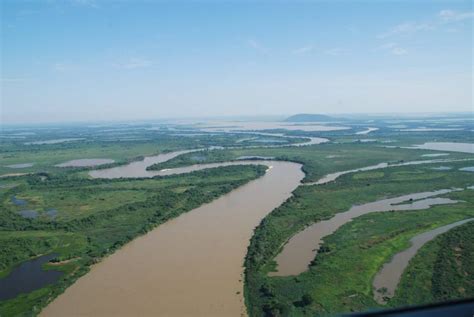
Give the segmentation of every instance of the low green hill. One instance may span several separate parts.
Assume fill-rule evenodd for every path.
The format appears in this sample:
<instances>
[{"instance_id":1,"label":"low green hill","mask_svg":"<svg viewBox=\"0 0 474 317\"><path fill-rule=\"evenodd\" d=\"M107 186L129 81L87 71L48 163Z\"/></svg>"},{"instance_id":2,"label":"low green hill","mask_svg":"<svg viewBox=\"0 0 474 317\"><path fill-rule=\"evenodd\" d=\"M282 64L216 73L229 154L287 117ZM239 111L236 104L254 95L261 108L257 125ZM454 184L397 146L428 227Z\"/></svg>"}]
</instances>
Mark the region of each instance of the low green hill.
<instances>
[{"instance_id":1,"label":"low green hill","mask_svg":"<svg viewBox=\"0 0 474 317\"><path fill-rule=\"evenodd\" d=\"M331 121L338 120L335 118L330 116L319 114L296 114L285 119L284 121L287 122L308 122L327 121Z\"/></svg>"}]
</instances>

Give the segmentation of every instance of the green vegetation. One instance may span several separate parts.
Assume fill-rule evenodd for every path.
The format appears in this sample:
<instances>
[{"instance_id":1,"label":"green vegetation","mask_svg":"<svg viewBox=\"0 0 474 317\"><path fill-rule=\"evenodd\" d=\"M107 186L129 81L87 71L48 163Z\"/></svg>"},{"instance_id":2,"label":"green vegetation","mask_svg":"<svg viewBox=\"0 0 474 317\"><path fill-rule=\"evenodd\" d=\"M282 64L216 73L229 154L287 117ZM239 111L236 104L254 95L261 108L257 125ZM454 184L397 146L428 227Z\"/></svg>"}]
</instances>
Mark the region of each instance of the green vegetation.
<instances>
[{"instance_id":1,"label":"green vegetation","mask_svg":"<svg viewBox=\"0 0 474 317\"><path fill-rule=\"evenodd\" d=\"M0 277L6 276L14 266L26 260L43 254L54 253L58 253L65 257L73 250L84 253L87 242L86 237L71 232L61 231L56 231L27 230L23 231L0 231L0 240L3 246L0 255Z\"/></svg>"},{"instance_id":2,"label":"green vegetation","mask_svg":"<svg viewBox=\"0 0 474 317\"><path fill-rule=\"evenodd\" d=\"M468 164L465 162L448 164L454 168L449 171L432 171L429 165L410 166L389 168L379 171L360 172L343 176L335 182L320 186L301 186L294 192L294 196L264 219L252 238L245 263L246 269L246 281L245 296L250 316L277 316L324 315L338 312L361 311L378 306L372 296L372 280L382 265L398 252L408 247L410 238L421 232L459 220L474 216L473 208L474 202L471 190L450 193L447 197L463 201L454 205L433 207L427 210L373 213L358 218L348 223L326 238L322 248L326 251L320 253L307 272L292 277L269 277L268 273L274 269L276 264L272 259L277 255L286 241L309 224L331 217L337 213L346 211L353 205L406 194L455 187L465 188L473 183L470 175L457 169ZM310 304L301 305L304 294L312 298ZM449 276L441 283L449 283Z\"/></svg>"},{"instance_id":3,"label":"green vegetation","mask_svg":"<svg viewBox=\"0 0 474 317\"><path fill-rule=\"evenodd\" d=\"M4 151L0 152L0 174L15 173L46 172L57 172L64 171L65 168L54 167L57 164L63 163L70 160L88 158L102 158L113 159L118 163L124 163L135 158L138 159L142 156L158 154L162 148L150 142L146 143L142 142L72 142L68 143L37 145L21 145L13 146ZM5 166L9 165L22 163L35 163L32 167L12 169Z\"/></svg>"},{"instance_id":4,"label":"green vegetation","mask_svg":"<svg viewBox=\"0 0 474 317\"><path fill-rule=\"evenodd\" d=\"M312 182L317 180L326 174L330 173L373 165L383 162L390 162L394 163L403 161L422 160L430 159L420 155L440 152L422 150L387 148L364 144L334 144L328 143L313 146L309 146L285 148L262 148L240 149L218 150L209 150L196 153L190 153L179 156L169 161L151 166L149 169L156 170L178 167L201 163L210 163L234 160L242 156L258 156L273 157L278 160L286 160L301 163L306 174L304 182ZM463 153L451 153L448 158L451 159L473 157Z\"/></svg>"},{"instance_id":5,"label":"green vegetation","mask_svg":"<svg viewBox=\"0 0 474 317\"><path fill-rule=\"evenodd\" d=\"M474 223L470 222L453 229L431 241L424 246L411 261L401 280L395 296L390 303L393 306L409 305L423 303L429 303L464 298L470 298L474 297L474 281L472 277L474 274Z\"/></svg>"},{"instance_id":6,"label":"green vegetation","mask_svg":"<svg viewBox=\"0 0 474 317\"><path fill-rule=\"evenodd\" d=\"M134 238L179 215L214 199L263 174L265 166L232 166L194 172L189 174L143 179L88 179L88 171L93 168L59 168L54 165L70 160L89 158L108 158L116 161L98 168L121 165L151 155L176 150L226 146L231 148L208 150L185 154L149 168L155 170L198 164L236 160L243 156L261 156L301 163L306 174L304 182L314 182L326 174L359 168L385 162L393 163L430 159L422 155L440 153L436 151L399 148L431 141L471 142L472 122L455 121L464 130L431 132L405 132L394 128L393 118L375 119L369 124L349 118L343 122L352 129L324 132L272 130L294 138L246 133L205 133L190 126L156 125L150 124L83 127L79 126L5 129L0 144L0 175L12 173L34 173L26 176L0 178L0 278L4 278L19 264L45 254L58 253L57 257L43 267L65 272L57 283L0 303L0 316L33 316L97 262ZM471 190L451 193L445 196L459 200L458 204L433 207L427 210L368 214L346 224L325 240L322 250L307 272L291 277L269 277L268 273L276 268L274 258L288 239L308 225L347 210L353 205L411 193L473 185L472 173L458 171L462 167L474 165L473 161L397 167L343 175L334 182L319 186L299 186L289 200L266 217L255 231L245 261L245 298L250 316L301 316L365 310L372 307L379 307L372 297L372 281L375 274L394 254L408 247L410 238L427 230L473 216L474 202ZM421 249L404 274L395 297L388 302L387 307L422 303L473 296L473 224L467 224L440 236ZM302 142L311 137L328 137L332 142L313 146L263 148L258 145L279 145ZM472 154L450 152L448 156L431 159L474 159ZM50 144L31 144L31 142L70 138L79 140ZM24 218L19 213L25 210L37 211L37 218ZM445 127L445 122L429 121L422 125L434 128ZM353 135L369 126L380 129L367 135ZM407 128L417 128L421 122L407 121L402 124ZM33 162L33 167L11 168L6 166ZM450 166L452 170L434 170L430 168L441 165ZM21 206L13 197L27 204Z\"/></svg>"},{"instance_id":7,"label":"green vegetation","mask_svg":"<svg viewBox=\"0 0 474 317\"><path fill-rule=\"evenodd\" d=\"M71 168L54 167L56 165L70 160L99 158L114 159L115 163L101 166L101 168L124 164L134 160L139 160L146 156L183 149L202 148L213 146L246 146L250 145L298 143L306 140L302 138L264 137L258 135L248 134L244 135L227 133L215 134L202 133L195 135L188 130L171 133L166 128L153 130L146 126L139 126L126 129L118 127L106 127L89 128L79 127L67 129L46 128L42 129L34 129L35 132L19 132L23 133L33 133L18 136L19 131L13 131L6 133L2 131L2 138L0 144L0 175L14 173L63 172ZM37 142L65 139L75 139L71 141L49 144L33 144ZM7 167L10 165L23 164L26 163L34 163L32 167L16 168Z\"/></svg>"},{"instance_id":8,"label":"green vegetation","mask_svg":"<svg viewBox=\"0 0 474 317\"><path fill-rule=\"evenodd\" d=\"M87 272L90 265L110 254L135 237L170 219L210 201L263 174L266 168L262 166L230 166L217 169L197 171L190 174L144 179L92 180L79 177L74 174L42 175L16 179L17 186L2 190L0 196L1 209L0 218L0 243L3 247L0 253L0 277L5 277L17 264L43 254L58 253L55 263L47 265L66 272L57 283L27 294L21 295L13 299L0 302L0 315L6 316L35 314L47 303L59 294L79 277ZM25 208L37 210L39 215L36 219L27 219L20 216L17 211ZM11 202L13 196L26 201L28 205L18 206ZM52 207L58 212L56 217L50 217L44 211Z\"/></svg>"}]
</instances>

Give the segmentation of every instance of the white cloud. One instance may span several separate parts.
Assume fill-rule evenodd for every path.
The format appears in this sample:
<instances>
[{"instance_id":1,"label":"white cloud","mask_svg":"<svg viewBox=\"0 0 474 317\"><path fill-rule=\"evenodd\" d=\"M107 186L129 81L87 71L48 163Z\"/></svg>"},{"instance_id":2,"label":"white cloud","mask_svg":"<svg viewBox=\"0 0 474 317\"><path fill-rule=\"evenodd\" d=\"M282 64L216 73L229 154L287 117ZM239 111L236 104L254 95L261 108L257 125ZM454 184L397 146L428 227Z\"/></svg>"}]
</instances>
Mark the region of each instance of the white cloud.
<instances>
[{"instance_id":1,"label":"white cloud","mask_svg":"<svg viewBox=\"0 0 474 317\"><path fill-rule=\"evenodd\" d=\"M324 53L328 55L334 56L338 56L347 54L348 52L347 50L339 48L330 48L332 49L325 50Z\"/></svg>"},{"instance_id":2,"label":"white cloud","mask_svg":"<svg viewBox=\"0 0 474 317\"><path fill-rule=\"evenodd\" d=\"M406 22L395 26L391 28L386 32L382 34L379 35L378 38L382 39L390 37L397 35L406 34L411 34L416 33L422 31L426 31L435 29L434 25L430 23L407 22Z\"/></svg>"},{"instance_id":3,"label":"white cloud","mask_svg":"<svg viewBox=\"0 0 474 317\"><path fill-rule=\"evenodd\" d=\"M71 3L75 5L82 6L90 7L93 8L97 8L99 7L97 2L94 0L71 0Z\"/></svg>"},{"instance_id":4,"label":"white cloud","mask_svg":"<svg viewBox=\"0 0 474 317\"><path fill-rule=\"evenodd\" d=\"M440 28L443 24L459 22L464 20L474 18L474 11L461 11L463 12L447 9L441 11L435 16L430 18L428 22L418 22L414 21L401 23L389 29L388 31L377 36L379 39L383 39L399 35L404 35L418 33L418 32L434 30Z\"/></svg>"},{"instance_id":5,"label":"white cloud","mask_svg":"<svg viewBox=\"0 0 474 317\"><path fill-rule=\"evenodd\" d=\"M408 51L405 49L400 47L396 47L391 50L391 52L392 54L397 55L404 55L408 54Z\"/></svg>"},{"instance_id":6,"label":"white cloud","mask_svg":"<svg viewBox=\"0 0 474 317\"><path fill-rule=\"evenodd\" d=\"M393 42L388 42L390 43L386 43L380 46L379 48L382 49L391 49L397 46L397 44Z\"/></svg>"},{"instance_id":7,"label":"white cloud","mask_svg":"<svg viewBox=\"0 0 474 317\"><path fill-rule=\"evenodd\" d=\"M67 62L58 62L53 65L53 70L57 72L66 72L78 69L79 68L75 65L71 63Z\"/></svg>"},{"instance_id":8,"label":"white cloud","mask_svg":"<svg viewBox=\"0 0 474 317\"><path fill-rule=\"evenodd\" d=\"M2 77L1 79L0 77L0 81L3 82L7 83L8 81L8 83L13 82L23 82L27 80L27 78L17 77Z\"/></svg>"},{"instance_id":9,"label":"white cloud","mask_svg":"<svg viewBox=\"0 0 474 317\"><path fill-rule=\"evenodd\" d=\"M408 54L408 50L399 46L397 43L393 42L389 42L389 43L382 44L378 49L379 49L389 52L394 55L404 55Z\"/></svg>"},{"instance_id":10,"label":"white cloud","mask_svg":"<svg viewBox=\"0 0 474 317\"><path fill-rule=\"evenodd\" d=\"M115 67L123 69L129 69L148 68L152 66L153 66L153 62L147 59L133 57L124 62L114 64Z\"/></svg>"},{"instance_id":11,"label":"white cloud","mask_svg":"<svg viewBox=\"0 0 474 317\"><path fill-rule=\"evenodd\" d=\"M254 39L249 39L247 42L248 46L249 46L260 53L265 54L267 54L269 50L268 49L267 47L266 47L258 41Z\"/></svg>"},{"instance_id":12,"label":"white cloud","mask_svg":"<svg viewBox=\"0 0 474 317\"><path fill-rule=\"evenodd\" d=\"M460 12L452 10L443 10L439 12L438 17L444 22L455 22L464 20L469 19L474 17L474 12L470 11Z\"/></svg>"},{"instance_id":13,"label":"white cloud","mask_svg":"<svg viewBox=\"0 0 474 317\"><path fill-rule=\"evenodd\" d=\"M20 10L15 14L19 17L25 17L38 14L41 11L37 10L27 9L22 9L24 10Z\"/></svg>"},{"instance_id":14,"label":"white cloud","mask_svg":"<svg viewBox=\"0 0 474 317\"><path fill-rule=\"evenodd\" d=\"M312 46L306 46L298 48L297 48L292 51L292 54L299 55L303 55L310 52L314 50L314 47Z\"/></svg>"}]
</instances>

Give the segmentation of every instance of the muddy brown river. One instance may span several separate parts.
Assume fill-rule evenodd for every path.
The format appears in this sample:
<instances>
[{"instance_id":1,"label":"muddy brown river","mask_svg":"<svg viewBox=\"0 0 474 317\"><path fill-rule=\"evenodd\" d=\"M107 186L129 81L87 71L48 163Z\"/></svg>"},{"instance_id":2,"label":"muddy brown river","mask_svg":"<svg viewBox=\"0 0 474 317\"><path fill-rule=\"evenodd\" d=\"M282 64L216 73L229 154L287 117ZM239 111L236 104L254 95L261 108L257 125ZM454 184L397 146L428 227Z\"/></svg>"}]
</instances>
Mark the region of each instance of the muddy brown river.
<instances>
[{"instance_id":1,"label":"muddy brown river","mask_svg":"<svg viewBox=\"0 0 474 317\"><path fill-rule=\"evenodd\" d=\"M269 166L265 175L213 201L165 223L143 236L137 238L93 267L89 273L82 277L42 311L41 316L235 316L246 315L243 297L243 262L253 230L267 214L286 200L304 177L300 164L277 161L245 161L198 165L156 172L146 172L146 166L180 155L175 152L141 162L135 162L130 165L91 172L92 177L114 178L119 177L150 177L160 173L175 174L205 168L229 165L260 164Z\"/></svg>"},{"instance_id":2,"label":"muddy brown river","mask_svg":"<svg viewBox=\"0 0 474 317\"><path fill-rule=\"evenodd\" d=\"M284 246L282 252L277 255L275 259L277 263L277 271L269 273L270 276L282 276L297 275L307 270L311 262L317 254L319 248L323 242L323 238L333 233L343 225L355 218L371 212L383 212L393 210L397 211L408 210L416 210L427 209L434 205L457 203L456 201L445 198L429 198L451 192L451 189L445 189L431 192L424 192L401 196L395 198L385 199L361 205L354 206L347 211L339 213L329 219L318 222L308 227L292 237Z\"/></svg>"},{"instance_id":3,"label":"muddy brown river","mask_svg":"<svg viewBox=\"0 0 474 317\"><path fill-rule=\"evenodd\" d=\"M427 142L425 143L420 145L416 145L411 148L421 149L425 149L443 151L450 151L457 152L470 153L474 153L474 143L470 143L450 142Z\"/></svg>"},{"instance_id":4,"label":"muddy brown river","mask_svg":"<svg viewBox=\"0 0 474 317\"><path fill-rule=\"evenodd\" d=\"M146 170L147 167L156 164L164 162L172 159L180 155L200 150L181 150L183 151L178 151L161 154L154 156L146 157L142 160L133 162L129 164L107 169L96 170L89 172L89 175L94 178L104 178L108 179L119 178L145 178L152 177L160 175L160 171L150 171Z\"/></svg>"},{"instance_id":5,"label":"muddy brown river","mask_svg":"<svg viewBox=\"0 0 474 317\"><path fill-rule=\"evenodd\" d=\"M328 183L334 181L341 176L346 174L365 171L369 171L386 168L393 167L397 167L413 165L429 164L444 163L454 162L469 161L473 159L433 159L431 160L419 160L406 162L396 163L392 163L390 164L386 162L381 163L356 169L349 170L332 173L326 175L317 181L303 184L307 186L316 185L320 185Z\"/></svg>"},{"instance_id":6,"label":"muddy brown river","mask_svg":"<svg viewBox=\"0 0 474 317\"><path fill-rule=\"evenodd\" d=\"M60 164L54 165L57 167L88 167L102 165L112 163L116 162L115 161L111 159L76 159L78 160L74 160L68 161Z\"/></svg>"},{"instance_id":7,"label":"muddy brown river","mask_svg":"<svg viewBox=\"0 0 474 317\"><path fill-rule=\"evenodd\" d=\"M148 166L169 160L179 155L200 150L196 149L165 153L123 166L89 172L92 178L126 178L163 176L231 165L263 164L269 167L265 175L213 201L165 223L143 236L137 238L92 267L90 272L78 280L41 312L41 316L233 316L246 315L243 294L243 263L247 248L254 229L264 217L288 198L304 177L300 164L278 161L237 161L196 165L158 171L146 171ZM294 146L317 144L327 140L312 137L309 141Z\"/></svg>"},{"instance_id":8,"label":"muddy brown river","mask_svg":"<svg viewBox=\"0 0 474 317\"><path fill-rule=\"evenodd\" d=\"M392 258L390 262L386 263L377 274L373 282L374 292L374 299L380 304L385 304L386 302L385 297L389 298L393 297L401 277L404 271L408 265L411 258L413 258L421 247L438 236L448 231L453 228L474 220L474 218L471 218L452 223L420 234L414 237L410 241L411 245L409 248L398 253ZM379 292L379 290L383 288L387 290L384 292Z\"/></svg>"}]
</instances>

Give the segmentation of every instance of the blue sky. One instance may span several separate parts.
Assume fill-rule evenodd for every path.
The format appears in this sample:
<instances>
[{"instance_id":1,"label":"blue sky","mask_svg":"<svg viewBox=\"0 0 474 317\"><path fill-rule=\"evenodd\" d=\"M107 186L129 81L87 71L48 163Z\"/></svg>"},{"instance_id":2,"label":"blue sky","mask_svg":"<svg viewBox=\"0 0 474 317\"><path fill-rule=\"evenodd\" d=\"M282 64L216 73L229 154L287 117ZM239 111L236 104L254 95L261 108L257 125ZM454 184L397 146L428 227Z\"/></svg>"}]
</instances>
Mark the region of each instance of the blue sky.
<instances>
[{"instance_id":1,"label":"blue sky","mask_svg":"<svg viewBox=\"0 0 474 317\"><path fill-rule=\"evenodd\" d=\"M269 1L196 2L174 1L22 1L2 0L1 5L1 55L2 123L97 120L150 119L205 116L290 114L298 112L324 113L472 111L473 98L472 91L473 10L471 1L334 1L295 2Z\"/></svg>"}]
</instances>

